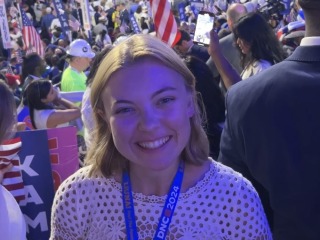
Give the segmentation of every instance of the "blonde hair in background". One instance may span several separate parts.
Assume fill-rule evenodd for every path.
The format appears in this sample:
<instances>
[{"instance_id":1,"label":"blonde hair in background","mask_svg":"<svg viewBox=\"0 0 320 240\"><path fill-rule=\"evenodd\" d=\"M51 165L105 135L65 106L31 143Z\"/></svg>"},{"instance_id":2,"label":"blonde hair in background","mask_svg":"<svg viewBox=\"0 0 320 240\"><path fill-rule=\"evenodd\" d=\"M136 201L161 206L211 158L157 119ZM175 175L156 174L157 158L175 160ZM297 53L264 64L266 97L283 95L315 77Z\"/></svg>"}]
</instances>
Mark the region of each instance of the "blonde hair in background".
<instances>
[{"instance_id":1,"label":"blonde hair in background","mask_svg":"<svg viewBox=\"0 0 320 240\"><path fill-rule=\"evenodd\" d=\"M104 89L107 85L110 78L114 73L134 64L142 58L152 58L156 60L161 64L179 73L185 80L186 89L192 93L195 112L194 116L190 118L191 130L190 138L187 145L183 151L181 157L187 162L192 164L199 165L208 160L209 152L209 145L207 137L202 127L202 122L196 96L195 85L195 81L194 77L182 60L170 47L153 36L148 35L136 34L122 42L109 52L109 53L102 61L97 71L92 84L91 93L91 100L95 121L96 127L94 135L93 147L88 152L85 162L87 164L93 164L91 174L100 170L104 176L109 177L116 171L121 171L128 166L128 160L123 157L115 147L109 125L98 113L100 111L105 112L101 95ZM134 81L134 75L131 80Z\"/></svg>"},{"instance_id":2,"label":"blonde hair in background","mask_svg":"<svg viewBox=\"0 0 320 240\"><path fill-rule=\"evenodd\" d=\"M3 140L7 138L13 129L13 127L16 122L15 118L16 114L16 108L14 99L13 94L10 89L6 83L0 80L0 94L1 98L0 105L0 144L1 144Z\"/></svg>"}]
</instances>

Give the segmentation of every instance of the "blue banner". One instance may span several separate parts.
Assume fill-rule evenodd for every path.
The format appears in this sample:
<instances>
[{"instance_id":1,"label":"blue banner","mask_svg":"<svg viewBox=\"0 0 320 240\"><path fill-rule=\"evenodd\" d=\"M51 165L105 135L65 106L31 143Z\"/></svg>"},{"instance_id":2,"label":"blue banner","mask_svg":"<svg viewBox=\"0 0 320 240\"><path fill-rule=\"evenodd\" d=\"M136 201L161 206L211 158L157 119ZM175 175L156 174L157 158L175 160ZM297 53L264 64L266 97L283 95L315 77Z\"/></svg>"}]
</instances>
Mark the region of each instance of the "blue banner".
<instances>
[{"instance_id":1,"label":"blue banner","mask_svg":"<svg viewBox=\"0 0 320 240\"><path fill-rule=\"evenodd\" d=\"M186 3L182 2L178 4L179 13L180 21L187 21L187 18L185 14L185 4Z\"/></svg>"},{"instance_id":2,"label":"blue banner","mask_svg":"<svg viewBox=\"0 0 320 240\"><path fill-rule=\"evenodd\" d=\"M284 14L289 14L291 9L290 7L291 1L292 0L282 0L282 1L285 6L285 10L281 13Z\"/></svg>"},{"instance_id":3,"label":"blue banner","mask_svg":"<svg viewBox=\"0 0 320 240\"><path fill-rule=\"evenodd\" d=\"M192 10L194 14L196 19L197 19L198 13L199 15L199 10L195 5L191 5L191 10Z\"/></svg>"},{"instance_id":4,"label":"blue banner","mask_svg":"<svg viewBox=\"0 0 320 240\"><path fill-rule=\"evenodd\" d=\"M25 218L27 229L27 239L38 240L49 239L50 233L50 219L52 203L53 203L54 193L52 173L49 152L47 130L38 130L34 131L17 132L17 135L21 137L22 147L18 155L20 156L22 176L26 193L26 199L20 202L19 204Z\"/></svg>"},{"instance_id":5,"label":"blue banner","mask_svg":"<svg viewBox=\"0 0 320 240\"><path fill-rule=\"evenodd\" d=\"M55 8L56 13L61 25L62 31L64 35L64 37L67 37L67 39L69 35L68 32L70 29L68 22L68 19L66 13L65 15L65 10L64 6L61 1L62 0L54 0L52 1ZM63 13L62 13L58 10L62 10Z\"/></svg>"},{"instance_id":6,"label":"blue banner","mask_svg":"<svg viewBox=\"0 0 320 240\"><path fill-rule=\"evenodd\" d=\"M141 33L140 27L139 27L137 22L136 21L135 17L133 16L130 17L130 23L131 21L132 28L134 32L134 33L138 34Z\"/></svg>"}]
</instances>

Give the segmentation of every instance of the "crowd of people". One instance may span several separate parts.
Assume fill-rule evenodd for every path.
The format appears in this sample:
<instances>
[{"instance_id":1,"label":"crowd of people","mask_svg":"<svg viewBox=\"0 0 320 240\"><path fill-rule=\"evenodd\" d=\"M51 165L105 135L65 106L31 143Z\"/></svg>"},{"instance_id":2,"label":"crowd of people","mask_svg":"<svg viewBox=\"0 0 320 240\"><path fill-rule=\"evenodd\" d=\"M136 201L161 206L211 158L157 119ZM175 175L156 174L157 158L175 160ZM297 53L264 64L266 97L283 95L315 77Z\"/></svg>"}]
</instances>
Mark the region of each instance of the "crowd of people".
<instances>
[{"instance_id":1,"label":"crowd of people","mask_svg":"<svg viewBox=\"0 0 320 240\"><path fill-rule=\"evenodd\" d=\"M25 48L18 22L17 3L7 4L10 33L14 48L9 53L2 50L0 84L0 142L11 137L14 132L25 128L15 119L21 108L28 108L33 129L64 127L77 120L83 123L87 151L83 166L60 185L53 202L51 221L51 239L271 239L319 239L320 212L317 201L320 196L319 158L320 151L316 144L320 134L318 126L320 113L315 106L319 97L320 57L320 3L316 0L294 0L289 9L279 8L275 12L270 1L216 1L212 6L204 5L204 10L215 12L214 28L207 30L211 40L208 46L196 44L193 39L197 21L196 12L190 3L184 2L185 19L179 19L179 4L172 3L180 38L172 47L156 37L149 1L112 2L108 1L89 1L92 22L91 35L84 30L81 4L77 1L63 1L72 28L70 36L63 32L51 1L28 0L20 5L38 30L45 49L45 54L31 53ZM71 102L64 93L81 93L81 101ZM12 166L0 167L0 181Z\"/></svg>"}]
</instances>

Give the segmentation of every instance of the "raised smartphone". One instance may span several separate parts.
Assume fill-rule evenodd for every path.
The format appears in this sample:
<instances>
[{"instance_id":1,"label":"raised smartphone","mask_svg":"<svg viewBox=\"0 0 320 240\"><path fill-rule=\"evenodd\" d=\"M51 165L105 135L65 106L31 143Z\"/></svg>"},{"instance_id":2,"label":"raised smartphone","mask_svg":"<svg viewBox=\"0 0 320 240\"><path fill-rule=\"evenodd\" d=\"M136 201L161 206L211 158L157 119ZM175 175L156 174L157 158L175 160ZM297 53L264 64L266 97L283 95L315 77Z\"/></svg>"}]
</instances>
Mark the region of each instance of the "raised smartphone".
<instances>
[{"instance_id":1,"label":"raised smartphone","mask_svg":"<svg viewBox=\"0 0 320 240\"><path fill-rule=\"evenodd\" d=\"M197 44L202 45L209 45L210 41L210 32L214 25L214 14L210 12L204 11L200 11L197 18L197 22L195 32L193 41Z\"/></svg>"}]
</instances>

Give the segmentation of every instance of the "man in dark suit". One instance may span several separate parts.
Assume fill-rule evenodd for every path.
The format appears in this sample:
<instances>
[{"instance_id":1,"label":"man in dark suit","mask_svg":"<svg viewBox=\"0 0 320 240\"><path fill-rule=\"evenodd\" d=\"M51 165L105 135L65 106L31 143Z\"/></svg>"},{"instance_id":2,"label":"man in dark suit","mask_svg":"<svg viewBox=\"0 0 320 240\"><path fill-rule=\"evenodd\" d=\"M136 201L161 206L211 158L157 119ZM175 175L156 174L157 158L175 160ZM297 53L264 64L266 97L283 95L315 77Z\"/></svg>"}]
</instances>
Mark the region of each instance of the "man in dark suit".
<instances>
[{"instance_id":1,"label":"man in dark suit","mask_svg":"<svg viewBox=\"0 0 320 240\"><path fill-rule=\"evenodd\" d=\"M182 55L182 57L189 55L194 56L200 59L206 63L209 58L210 57L207 49L205 46L201 46L194 44L192 39L191 38L189 33L184 30L179 30L181 34L181 36L180 40L176 43L175 47L174 47L177 52Z\"/></svg>"},{"instance_id":2,"label":"man in dark suit","mask_svg":"<svg viewBox=\"0 0 320 240\"><path fill-rule=\"evenodd\" d=\"M82 27L83 25L83 20L82 11L80 3L75 1L76 8L73 9L71 13L73 17L77 19L81 24Z\"/></svg>"},{"instance_id":3,"label":"man in dark suit","mask_svg":"<svg viewBox=\"0 0 320 240\"><path fill-rule=\"evenodd\" d=\"M242 173L246 177L251 180L262 198L265 209L269 214L270 225L273 229L274 239L292 240L313 239L320 239L320 110L319 106L320 98L320 0L298 0L304 12L306 25L306 37L302 40L301 44L289 58L246 80L238 83L231 87L226 97L227 117L221 140L219 161Z\"/></svg>"},{"instance_id":4,"label":"man in dark suit","mask_svg":"<svg viewBox=\"0 0 320 240\"><path fill-rule=\"evenodd\" d=\"M130 17L129 12L126 7L126 3L122 2L120 4L120 19L121 23L120 25L125 28L124 29L126 33L130 33L131 32L130 21Z\"/></svg>"}]
</instances>

